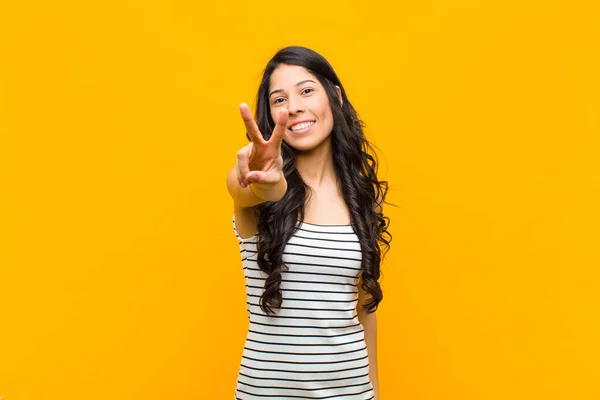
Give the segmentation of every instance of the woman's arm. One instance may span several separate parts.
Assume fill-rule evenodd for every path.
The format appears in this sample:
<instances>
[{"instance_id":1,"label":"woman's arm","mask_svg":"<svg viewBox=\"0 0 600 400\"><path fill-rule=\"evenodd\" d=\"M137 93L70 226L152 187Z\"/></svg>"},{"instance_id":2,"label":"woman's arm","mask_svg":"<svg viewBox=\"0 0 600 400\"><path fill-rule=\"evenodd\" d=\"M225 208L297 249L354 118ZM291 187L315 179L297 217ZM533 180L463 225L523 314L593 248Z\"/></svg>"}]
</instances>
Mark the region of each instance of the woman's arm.
<instances>
[{"instance_id":1,"label":"woman's arm","mask_svg":"<svg viewBox=\"0 0 600 400\"><path fill-rule=\"evenodd\" d=\"M377 362L377 325L376 312L368 313L363 309L362 305L371 298L362 288L360 279L358 282L359 296L357 307L358 318L364 329L364 335L368 353L369 365L369 377L374 389L374 399L379 400L379 388Z\"/></svg>"}]
</instances>

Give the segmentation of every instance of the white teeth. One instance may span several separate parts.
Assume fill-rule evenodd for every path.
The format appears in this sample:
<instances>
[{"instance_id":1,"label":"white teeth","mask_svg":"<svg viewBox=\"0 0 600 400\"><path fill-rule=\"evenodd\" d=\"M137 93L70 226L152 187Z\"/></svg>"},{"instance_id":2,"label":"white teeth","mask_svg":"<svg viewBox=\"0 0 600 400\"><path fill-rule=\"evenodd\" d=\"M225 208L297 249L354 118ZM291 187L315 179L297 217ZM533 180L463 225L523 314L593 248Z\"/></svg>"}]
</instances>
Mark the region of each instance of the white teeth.
<instances>
[{"instance_id":1,"label":"white teeth","mask_svg":"<svg viewBox=\"0 0 600 400\"><path fill-rule=\"evenodd\" d=\"M315 123L311 121L312 122L306 122L295 125L291 128L290 129L294 131L301 130L313 125Z\"/></svg>"}]
</instances>

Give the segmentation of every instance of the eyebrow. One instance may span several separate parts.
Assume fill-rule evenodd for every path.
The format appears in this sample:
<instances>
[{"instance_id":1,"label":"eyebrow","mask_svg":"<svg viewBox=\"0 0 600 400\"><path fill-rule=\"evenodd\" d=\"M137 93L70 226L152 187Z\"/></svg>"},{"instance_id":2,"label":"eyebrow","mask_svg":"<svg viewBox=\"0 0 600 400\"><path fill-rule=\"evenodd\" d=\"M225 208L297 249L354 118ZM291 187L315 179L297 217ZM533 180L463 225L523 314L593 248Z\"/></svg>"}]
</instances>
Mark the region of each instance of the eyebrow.
<instances>
[{"instance_id":1,"label":"eyebrow","mask_svg":"<svg viewBox=\"0 0 600 400\"><path fill-rule=\"evenodd\" d=\"M293 86L297 87L307 82L311 82L316 83L312 80L309 79L298 82ZM285 91L282 89L278 89L274 90L269 94L269 98L275 93L281 92Z\"/></svg>"}]
</instances>

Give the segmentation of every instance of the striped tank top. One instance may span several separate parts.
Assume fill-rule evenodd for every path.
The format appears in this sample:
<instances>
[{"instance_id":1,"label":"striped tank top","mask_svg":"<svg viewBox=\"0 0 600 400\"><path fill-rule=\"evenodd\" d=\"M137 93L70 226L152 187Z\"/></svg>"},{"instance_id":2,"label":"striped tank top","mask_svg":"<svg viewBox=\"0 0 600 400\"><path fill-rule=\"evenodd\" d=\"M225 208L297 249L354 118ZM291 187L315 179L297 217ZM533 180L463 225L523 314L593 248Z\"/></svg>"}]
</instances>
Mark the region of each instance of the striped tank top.
<instances>
[{"instance_id":1,"label":"striped tank top","mask_svg":"<svg viewBox=\"0 0 600 400\"><path fill-rule=\"evenodd\" d=\"M244 239L239 236L234 215L233 228L239 244L246 286L249 326L236 384L235 400L282 399L323 399L374 400L373 386L369 378L369 362L363 327L359 321L356 309L358 298L357 280L360 272L362 255L358 238L351 225L320 225L298 222L299 230L293 235L284 248L283 260L290 270L283 270L281 288L283 300L280 311L273 315L267 315L260 309L259 302L267 275L257 265L257 235Z\"/></svg>"}]
</instances>

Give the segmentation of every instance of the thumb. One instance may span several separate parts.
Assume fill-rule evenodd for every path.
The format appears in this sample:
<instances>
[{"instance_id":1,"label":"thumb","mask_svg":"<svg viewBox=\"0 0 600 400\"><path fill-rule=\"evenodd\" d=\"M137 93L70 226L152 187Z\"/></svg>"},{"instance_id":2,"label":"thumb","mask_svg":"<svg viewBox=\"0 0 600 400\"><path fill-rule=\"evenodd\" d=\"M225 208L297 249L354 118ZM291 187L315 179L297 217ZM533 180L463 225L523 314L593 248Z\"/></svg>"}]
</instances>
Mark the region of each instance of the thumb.
<instances>
[{"instance_id":1,"label":"thumb","mask_svg":"<svg viewBox=\"0 0 600 400\"><path fill-rule=\"evenodd\" d=\"M246 176L246 178L249 183L266 184L275 184L280 181L280 176L272 172L256 171L257 170L249 172Z\"/></svg>"}]
</instances>

